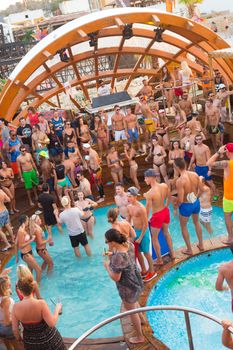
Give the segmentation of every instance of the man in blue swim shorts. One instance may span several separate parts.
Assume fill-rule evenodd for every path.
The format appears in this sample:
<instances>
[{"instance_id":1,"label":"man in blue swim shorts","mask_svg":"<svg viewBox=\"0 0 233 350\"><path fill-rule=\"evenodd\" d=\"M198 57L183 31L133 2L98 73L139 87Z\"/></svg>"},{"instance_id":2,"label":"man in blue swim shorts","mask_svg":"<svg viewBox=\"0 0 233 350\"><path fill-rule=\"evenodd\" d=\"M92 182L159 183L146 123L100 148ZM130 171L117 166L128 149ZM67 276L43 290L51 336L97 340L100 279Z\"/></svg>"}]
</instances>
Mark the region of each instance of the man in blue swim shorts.
<instances>
[{"instance_id":1,"label":"man in blue swim shorts","mask_svg":"<svg viewBox=\"0 0 233 350\"><path fill-rule=\"evenodd\" d=\"M196 164L195 168L195 172L200 176L201 176L206 180L212 191L213 195L214 195L213 200L217 202L218 198L216 187L212 179L211 174L211 169L206 165L211 156L211 153L209 148L207 145L203 144L203 140L202 135L198 134L195 137L195 141L196 145L193 148L193 156L192 156L188 170L190 170L192 166L193 162L194 163Z\"/></svg>"},{"instance_id":2,"label":"man in blue swim shorts","mask_svg":"<svg viewBox=\"0 0 233 350\"><path fill-rule=\"evenodd\" d=\"M137 117L136 115L132 113L132 109L130 105L126 110L127 112L126 116L125 117L125 121L127 133L126 134L127 137L129 142L131 143L136 142L138 146L139 149L140 147L139 129Z\"/></svg>"},{"instance_id":3,"label":"man in blue swim shorts","mask_svg":"<svg viewBox=\"0 0 233 350\"><path fill-rule=\"evenodd\" d=\"M136 238L135 243L139 245L138 254L138 260L142 271L141 272L144 282L148 282L158 275L154 271L153 262L152 257L150 251L150 237L148 229L148 221L146 209L137 199L138 193L139 195L139 190L135 187L130 187L127 192L127 196L129 205L128 206L128 220L133 223L133 226L136 233ZM149 270L147 272L146 268L143 255L144 255L146 259L149 266Z\"/></svg>"},{"instance_id":4,"label":"man in blue swim shorts","mask_svg":"<svg viewBox=\"0 0 233 350\"><path fill-rule=\"evenodd\" d=\"M200 203L199 199L197 197L198 192L201 186L200 178L196 173L192 172L186 170L185 162L183 158L176 158L174 161L175 170L176 169L180 176L176 183L177 193L178 195L177 200L177 204L179 208L179 219L182 233L187 249L182 252L187 255L192 255L193 253L191 245L189 233L187 228L187 224L191 215L192 217L199 244L198 242L197 246L202 252L204 249L202 234L202 229L199 221Z\"/></svg>"}]
</instances>

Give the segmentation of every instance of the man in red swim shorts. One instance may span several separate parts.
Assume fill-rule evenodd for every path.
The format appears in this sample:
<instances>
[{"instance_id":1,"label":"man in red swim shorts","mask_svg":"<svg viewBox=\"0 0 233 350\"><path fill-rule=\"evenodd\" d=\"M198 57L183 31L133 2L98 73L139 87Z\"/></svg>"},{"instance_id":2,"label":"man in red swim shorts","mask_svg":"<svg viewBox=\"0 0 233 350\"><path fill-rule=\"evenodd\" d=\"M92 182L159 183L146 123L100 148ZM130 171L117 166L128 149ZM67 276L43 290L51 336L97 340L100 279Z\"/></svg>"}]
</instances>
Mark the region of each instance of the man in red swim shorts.
<instances>
[{"instance_id":1,"label":"man in red swim shorts","mask_svg":"<svg viewBox=\"0 0 233 350\"><path fill-rule=\"evenodd\" d=\"M156 265L163 265L163 262L161 254L161 250L158 238L160 230L163 229L163 232L168 244L170 252L171 258L175 259L172 240L169 232L168 228L170 221L170 214L168 206L170 202L170 192L168 187L166 183L159 184L156 180L156 173L154 169L149 169L144 172L145 180L146 184L150 185L151 189L143 195L146 199L146 203L147 215L149 215L152 208L152 216L150 220L150 225L152 237L152 241L157 257Z\"/></svg>"}]
</instances>

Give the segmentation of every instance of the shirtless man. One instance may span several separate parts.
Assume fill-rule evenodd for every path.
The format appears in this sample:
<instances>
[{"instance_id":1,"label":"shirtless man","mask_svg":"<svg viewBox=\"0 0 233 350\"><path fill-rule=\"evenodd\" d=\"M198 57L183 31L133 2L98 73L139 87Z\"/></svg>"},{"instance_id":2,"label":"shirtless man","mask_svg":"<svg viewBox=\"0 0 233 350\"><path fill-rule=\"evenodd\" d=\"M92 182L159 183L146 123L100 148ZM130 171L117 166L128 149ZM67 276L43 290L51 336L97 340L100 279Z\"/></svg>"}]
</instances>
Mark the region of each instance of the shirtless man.
<instances>
[{"instance_id":1,"label":"shirtless man","mask_svg":"<svg viewBox=\"0 0 233 350\"><path fill-rule=\"evenodd\" d=\"M10 221L9 214L9 213L4 203L8 202L8 204L11 200L6 194L3 190L0 189L0 236L1 240L5 243L5 247L1 249L0 250L2 252L4 252L11 248L11 244L8 241L4 232L3 233L3 228L7 228L6 229L8 232L9 233L11 242L14 243L14 237L13 232Z\"/></svg>"},{"instance_id":2,"label":"shirtless man","mask_svg":"<svg viewBox=\"0 0 233 350\"><path fill-rule=\"evenodd\" d=\"M93 149L91 148L90 144L87 143L82 145L84 149L89 155L88 165L92 183L95 183L96 186L100 197L97 203L100 203L104 201L104 190L102 180L102 169L100 165L100 159L97 152Z\"/></svg>"},{"instance_id":3,"label":"shirtless man","mask_svg":"<svg viewBox=\"0 0 233 350\"><path fill-rule=\"evenodd\" d=\"M218 276L216 282L215 287L217 291L228 291L230 288L231 294L231 300L232 298L231 305L231 309L233 313L233 260L229 261L231 262L227 262L220 265L218 272ZM224 281L226 281L227 285L224 285Z\"/></svg>"},{"instance_id":4,"label":"shirtless man","mask_svg":"<svg viewBox=\"0 0 233 350\"><path fill-rule=\"evenodd\" d=\"M148 145L149 138L149 134L150 135L155 132L156 129L154 120L153 118L154 116L148 104L146 97L144 97L143 100L140 100L141 104L141 111L144 118L145 127L146 131L144 136L145 140L145 144Z\"/></svg>"},{"instance_id":5,"label":"shirtless man","mask_svg":"<svg viewBox=\"0 0 233 350\"><path fill-rule=\"evenodd\" d=\"M206 99L205 110L206 117L205 120L205 129L209 132L213 146L215 152L217 149L217 148L219 129L218 124L219 126L220 115L219 110L218 108L214 106L212 97L211 99L209 96L207 100Z\"/></svg>"},{"instance_id":6,"label":"shirtless man","mask_svg":"<svg viewBox=\"0 0 233 350\"><path fill-rule=\"evenodd\" d=\"M88 179L83 176L85 175L81 172L79 173L78 173L76 177L79 182L78 191L79 191L83 192L84 196L89 199L94 200L94 197L93 197L90 183Z\"/></svg>"},{"instance_id":7,"label":"shirtless man","mask_svg":"<svg viewBox=\"0 0 233 350\"><path fill-rule=\"evenodd\" d=\"M64 167L65 165L65 172L69 178L71 182L72 186L76 187L75 174L75 160L72 156L71 158L65 159L63 162Z\"/></svg>"},{"instance_id":8,"label":"shirtless man","mask_svg":"<svg viewBox=\"0 0 233 350\"><path fill-rule=\"evenodd\" d=\"M232 192L233 184L233 143L229 143L224 146L220 147L218 151L207 161L207 165L213 168L218 169L224 169L224 184L223 203L223 207L225 223L227 230L228 235L227 240L223 241L223 243L228 245L233 243L233 222L232 218L233 210L233 190ZM226 153L228 160L222 160L218 161L219 156L221 159Z\"/></svg>"},{"instance_id":9,"label":"shirtless man","mask_svg":"<svg viewBox=\"0 0 233 350\"><path fill-rule=\"evenodd\" d=\"M191 131L189 127L187 125L184 129L184 133L185 135L181 140L181 148L184 149L185 153L185 158L184 156L185 161L189 163L192 157L193 153L193 148L195 144L195 135L191 134Z\"/></svg>"},{"instance_id":10,"label":"shirtless man","mask_svg":"<svg viewBox=\"0 0 233 350\"><path fill-rule=\"evenodd\" d=\"M135 109L134 112L137 117L138 125L141 130L143 134L143 138L144 140L148 140L148 134L146 129L144 120L144 116L142 112L142 104L145 99L146 98L142 95L140 95L139 100L139 102L135 105ZM142 146L144 153L145 155L146 153L146 146L144 143Z\"/></svg>"},{"instance_id":11,"label":"shirtless man","mask_svg":"<svg viewBox=\"0 0 233 350\"><path fill-rule=\"evenodd\" d=\"M198 120L199 114L198 112L193 112L192 115L192 120L191 120L187 123L187 127L189 127L191 131L191 134L195 135L200 134L202 135L203 139L205 139L205 137L202 131L202 127L200 121Z\"/></svg>"},{"instance_id":12,"label":"shirtless man","mask_svg":"<svg viewBox=\"0 0 233 350\"><path fill-rule=\"evenodd\" d=\"M170 234L168 230L169 225L170 221L170 212L168 207L171 199L170 192L167 184L163 183L161 184L156 182L156 173L154 169L149 169L144 172L145 180L146 184L150 185L151 189L143 195L146 199L146 204L147 216L149 217L152 208L152 216L150 220L150 226L152 241L156 254L157 258L156 265L163 265L160 246L158 238L160 230L162 229L168 245L172 259L176 259L175 258L172 241Z\"/></svg>"},{"instance_id":13,"label":"shirtless man","mask_svg":"<svg viewBox=\"0 0 233 350\"><path fill-rule=\"evenodd\" d=\"M41 158L40 167L42 174L43 181L44 183L48 183L49 187L49 192L52 194L56 193L55 192L55 183L57 182L55 168L54 169L54 164L48 159L47 158L42 156Z\"/></svg>"},{"instance_id":14,"label":"shirtless man","mask_svg":"<svg viewBox=\"0 0 233 350\"><path fill-rule=\"evenodd\" d=\"M130 187L127 192L129 206L128 204L128 220L133 226L136 233L136 239L135 243L139 244L138 260L141 267L141 274L145 282L148 282L157 276L158 275L154 272L153 263L152 257L150 253L150 238L148 228L148 221L147 216L146 209L137 199L138 194L139 190L135 187ZM147 272L143 257L143 253L149 265L149 271Z\"/></svg>"},{"instance_id":15,"label":"shirtless man","mask_svg":"<svg viewBox=\"0 0 233 350\"><path fill-rule=\"evenodd\" d=\"M137 117L136 115L132 113L132 109L130 106L126 108L127 113L125 117L126 133L127 138L128 136L128 141L131 143L135 141L137 142L138 148L140 148L140 143L139 130Z\"/></svg>"},{"instance_id":16,"label":"shirtless man","mask_svg":"<svg viewBox=\"0 0 233 350\"><path fill-rule=\"evenodd\" d=\"M27 152L25 147L23 144L20 148L21 155L17 158L17 166L18 164L19 175L21 179L24 183L29 202L30 206L34 206L34 204L32 201L31 194L31 190L33 190L35 199L37 202L38 198L37 191L37 186L39 183L38 175L38 171L31 154Z\"/></svg>"},{"instance_id":17,"label":"shirtless man","mask_svg":"<svg viewBox=\"0 0 233 350\"><path fill-rule=\"evenodd\" d=\"M141 89L137 95L137 96L142 95L148 97L152 96L152 87L148 85L148 81L145 79L142 80L143 85L142 89Z\"/></svg>"},{"instance_id":18,"label":"shirtless man","mask_svg":"<svg viewBox=\"0 0 233 350\"><path fill-rule=\"evenodd\" d=\"M38 165L39 163L39 153L42 151L46 152L47 156L49 157L47 146L49 143L50 142L48 136L40 130L40 128L38 124L35 124L33 127L32 142L32 146L33 150L36 154L36 160Z\"/></svg>"},{"instance_id":19,"label":"shirtless man","mask_svg":"<svg viewBox=\"0 0 233 350\"><path fill-rule=\"evenodd\" d=\"M196 165L195 167L195 171L199 176L203 176L204 178L207 182L211 189L214 196L215 197L213 197L215 201L219 199L216 195L216 187L211 177L211 169L206 165L208 160L209 158L210 160L211 155L209 147L202 142L203 140L202 136L199 134L195 136L195 140L196 144L193 149L193 155L190 162L188 169L189 171L191 168L193 163L197 164Z\"/></svg>"},{"instance_id":20,"label":"shirtless man","mask_svg":"<svg viewBox=\"0 0 233 350\"><path fill-rule=\"evenodd\" d=\"M119 105L116 105L114 108L115 113L113 115L111 119L112 119L112 129L114 133L114 138L116 143L119 144L119 141L122 140L127 140L126 133L125 117L121 112L120 114L120 110L121 110Z\"/></svg>"},{"instance_id":21,"label":"shirtless man","mask_svg":"<svg viewBox=\"0 0 233 350\"><path fill-rule=\"evenodd\" d=\"M194 172L186 171L185 163L184 159L180 158L176 158L174 161L174 166L180 176L176 182L177 193L178 195L177 200L177 204L179 208L179 217L182 233L187 249L183 251L184 254L191 255L193 254L189 234L187 227L188 222L191 215L199 242L197 246L202 252L204 250L202 234L202 230L201 226L199 222L200 202L198 198L198 194L200 189L200 179L198 175Z\"/></svg>"},{"instance_id":22,"label":"shirtless man","mask_svg":"<svg viewBox=\"0 0 233 350\"><path fill-rule=\"evenodd\" d=\"M188 121L190 121L192 119L192 115L193 111L192 101L191 96L190 98L187 90L183 90L182 98L178 103L181 109L185 112L187 120Z\"/></svg>"},{"instance_id":23,"label":"shirtless man","mask_svg":"<svg viewBox=\"0 0 233 350\"><path fill-rule=\"evenodd\" d=\"M116 195L114 197L117 208L118 206L120 216L122 219L126 219L128 216L128 199L127 194L124 190L124 188L122 184L121 183L117 183L115 186Z\"/></svg>"}]
</instances>

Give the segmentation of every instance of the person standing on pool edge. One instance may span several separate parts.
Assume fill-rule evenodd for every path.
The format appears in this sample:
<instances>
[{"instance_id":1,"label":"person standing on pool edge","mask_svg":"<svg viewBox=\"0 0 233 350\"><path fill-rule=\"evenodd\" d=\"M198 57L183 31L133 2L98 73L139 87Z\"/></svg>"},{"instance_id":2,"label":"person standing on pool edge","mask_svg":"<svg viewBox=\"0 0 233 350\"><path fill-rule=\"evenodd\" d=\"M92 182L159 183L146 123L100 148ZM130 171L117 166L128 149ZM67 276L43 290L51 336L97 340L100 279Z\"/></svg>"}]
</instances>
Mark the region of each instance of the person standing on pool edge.
<instances>
[{"instance_id":1,"label":"person standing on pool edge","mask_svg":"<svg viewBox=\"0 0 233 350\"><path fill-rule=\"evenodd\" d=\"M58 209L53 210L58 223L60 224L64 223L67 227L68 233L70 238L71 244L74 250L74 252L77 257L82 257L79 249L79 243L83 246L87 255L91 257L91 251L88 242L86 234L84 230L80 219L86 217L86 213L77 208L72 208L70 204L70 200L68 196L65 196L61 198L61 203L64 208L64 210L59 216Z\"/></svg>"},{"instance_id":2,"label":"person standing on pool edge","mask_svg":"<svg viewBox=\"0 0 233 350\"><path fill-rule=\"evenodd\" d=\"M224 146L220 147L218 151L207 161L207 165L213 168L218 169L224 169L224 184L223 203L223 207L225 223L227 230L228 236L227 240L222 242L223 243L228 245L233 243L233 223L232 219L233 209L233 143L228 143ZM223 157L225 152L228 160L217 161L218 157Z\"/></svg>"},{"instance_id":3,"label":"person standing on pool edge","mask_svg":"<svg viewBox=\"0 0 233 350\"><path fill-rule=\"evenodd\" d=\"M157 175L154 169L147 169L144 174L146 184L150 185L151 189L143 195L146 199L146 204L147 216L149 216L152 207L152 216L149 222L150 223L150 227L153 246L155 250L157 258L156 265L163 265L160 246L158 238L160 230L162 229L167 242L172 260L176 258L175 257L172 240L168 228L170 221L170 212L168 206L170 202L170 191L166 183L157 183L156 178Z\"/></svg>"},{"instance_id":4,"label":"person standing on pool edge","mask_svg":"<svg viewBox=\"0 0 233 350\"><path fill-rule=\"evenodd\" d=\"M192 255L193 253L191 245L189 233L187 228L187 224L189 220L190 216L192 216L193 221L198 239L199 242L197 246L201 252L204 250L203 240L202 233L202 229L199 221L200 203L198 198L198 194L201 188L201 181L198 175L194 172L187 171L184 159L180 158L176 158L174 161L174 166L178 173L179 177L176 182L176 186L178 195L177 199L177 203L179 207L179 217L182 233L187 249L183 251L183 254Z\"/></svg>"},{"instance_id":5,"label":"person standing on pool edge","mask_svg":"<svg viewBox=\"0 0 233 350\"><path fill-rule=\"evenodd\" d=\"M144 282L149 282L158 275L154 271L153 262L152 257L150 253L150 238L148 228L148 221L147 217L146 208L136 199L139 194L139 190L135 187L130 187L127 192L128 202L129 203L128 208L128 221L133 224L133 227L136 233L136 238L135 243L139 245L138 259L141 267L141 274L143 278ZM143 253L148 263L149 267L149 271L146 271L146 267L142 253Z\"/></svg>"}]
</instances>

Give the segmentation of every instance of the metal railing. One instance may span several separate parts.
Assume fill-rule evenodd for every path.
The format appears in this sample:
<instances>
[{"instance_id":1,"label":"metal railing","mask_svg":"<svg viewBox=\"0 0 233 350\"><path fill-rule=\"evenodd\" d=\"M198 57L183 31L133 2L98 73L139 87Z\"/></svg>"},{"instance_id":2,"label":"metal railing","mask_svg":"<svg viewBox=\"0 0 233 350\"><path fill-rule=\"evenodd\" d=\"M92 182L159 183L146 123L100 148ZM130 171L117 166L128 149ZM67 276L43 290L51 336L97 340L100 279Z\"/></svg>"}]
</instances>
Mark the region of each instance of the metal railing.
<instances>
[{"instance_id":1,"label":"metal railing","mask_svg":"<svg viewBox=\"0 0 233 350\"><path fill-rule=\"evenodd\" d=\"M202 317L206 318L220 325L221 325L221 320L214 316L202 311L196 309L185 307L166 305L159 306L152 306L135 309L121 313L106 319L93 327L84 333L70 346L68 350L74 350L76 347L78 345L90 335L99 329L108 324L112 322L122 318L128 316L138 313L153 311L178 311L183 312L186 326L186 333L188 337L189 347L190 350L194 350L194 346L191 326L189 314L195 314ZM229 327L229 331L233 334L233 327Z\"/></svg>"}]
</instances>

